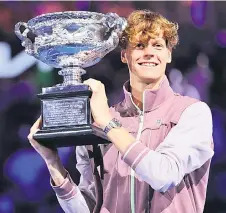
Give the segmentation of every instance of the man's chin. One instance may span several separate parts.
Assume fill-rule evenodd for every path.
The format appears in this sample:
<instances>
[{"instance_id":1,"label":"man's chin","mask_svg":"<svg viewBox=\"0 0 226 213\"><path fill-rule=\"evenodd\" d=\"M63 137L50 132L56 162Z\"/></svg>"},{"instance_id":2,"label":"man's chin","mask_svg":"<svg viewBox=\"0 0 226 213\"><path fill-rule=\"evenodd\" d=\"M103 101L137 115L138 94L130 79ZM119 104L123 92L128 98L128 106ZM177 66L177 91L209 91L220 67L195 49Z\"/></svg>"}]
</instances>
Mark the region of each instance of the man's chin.
<instances>
[{"instance_id":1,"label":"man's chin","mask_svg":"<svg viewBox=\"0 0 226 213\"><path fill-rule=\"evenodd\" d=\"M141 79L146 82L154 82L159 81L160 78L161 80L161 76L157 75L159 76L152 75L148 75L150 76L142 76L142 78Z\"/></svg>"},{"instance_id":2,"label":"man's chin","mask_svg":"<svg viewBox=\"0 0 226 213\"><path fill-rule=\"evenodd\" d=\"M163 76L143 76L142 81L146 84L151 85L149 86L157 84L163 79Z\"/></svg>"}]
</instances>

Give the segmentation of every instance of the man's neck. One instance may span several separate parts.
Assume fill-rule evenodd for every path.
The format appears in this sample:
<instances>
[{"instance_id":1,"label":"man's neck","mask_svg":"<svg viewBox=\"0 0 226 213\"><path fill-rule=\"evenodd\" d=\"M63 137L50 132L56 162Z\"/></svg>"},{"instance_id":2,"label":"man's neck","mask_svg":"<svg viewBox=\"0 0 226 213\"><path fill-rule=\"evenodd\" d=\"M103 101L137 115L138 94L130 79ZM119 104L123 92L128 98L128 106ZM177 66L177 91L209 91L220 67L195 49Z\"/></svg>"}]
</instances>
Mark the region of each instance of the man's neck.
<instances>
[{"instance_id":1,"label":"man's neck","mask_svg":"<svg viewBox=\"0 0 226 213\"><path fill-rule=\"evenodd\" d=\"M143 108L143 93L146 89L153 90L157 90L159 87L162 80L164 76L159 79L159 80L155 82L151 82L147 83L142 82L138 79L136 77L130 76L130 82L131 92L134 104L140 109L142 110Z\"/></svg>"}]
</instances>

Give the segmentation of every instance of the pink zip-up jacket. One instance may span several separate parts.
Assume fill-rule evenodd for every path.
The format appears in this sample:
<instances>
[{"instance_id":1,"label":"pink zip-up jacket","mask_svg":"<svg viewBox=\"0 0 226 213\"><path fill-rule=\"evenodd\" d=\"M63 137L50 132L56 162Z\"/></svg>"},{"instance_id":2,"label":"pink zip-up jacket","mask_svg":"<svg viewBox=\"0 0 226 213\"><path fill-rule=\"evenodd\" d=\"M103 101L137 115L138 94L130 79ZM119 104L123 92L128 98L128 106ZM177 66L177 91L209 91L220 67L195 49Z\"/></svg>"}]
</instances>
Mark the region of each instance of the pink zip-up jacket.
<instances>
[{"instance_id":1,"label":"pink zip-up jacket","mask_svg":"<svg viewBox=\"0 0 226 213\"><path fill-rule=\"evenodd\" d=\"M103 203L100 212L104 213L202 213L204 208L208 179L210 163L213 155L212 126L212 116L209 107L203 102L174 93L169 85L168 79L165 77L161 84L160 88L156 91L146 90L143 95L144 106L143 111L139 110L134 104L129 89L129 82L126 82L124 86L125 99L111 108L112 115L120 120L124 128L136 138L135 142L129 146L125 152L121 154L112 143L104 147L103 154L104 169L103 192ZM75 185L69 174L61 186L54 186L51 180L51 184L56 193L59 202L63 210L68 213L86 213L93 212L94 206L98 201L95 189L96 180L94 176L87 149L84 145L76 148L77 168L81 174L79 186Z\"/></svg>"}]
</instances>

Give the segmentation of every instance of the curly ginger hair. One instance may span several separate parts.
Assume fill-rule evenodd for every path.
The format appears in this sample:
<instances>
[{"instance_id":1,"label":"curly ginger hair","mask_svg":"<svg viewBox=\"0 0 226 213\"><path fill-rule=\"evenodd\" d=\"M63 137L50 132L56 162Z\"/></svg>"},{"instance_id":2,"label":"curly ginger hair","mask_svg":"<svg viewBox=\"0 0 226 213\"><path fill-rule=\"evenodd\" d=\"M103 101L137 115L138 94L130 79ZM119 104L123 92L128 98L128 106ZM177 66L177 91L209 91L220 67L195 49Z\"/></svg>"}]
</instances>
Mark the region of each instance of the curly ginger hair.
<instances>
[{"instance_id":1,"label":"curly ginger hair","mask_svg":"<svg viewBox=\"0 0 226 213\"><path fill-rule=\"evenodd\" d=\"M163 34L163 38L166 42L168 48L172 49L175 48L179 41L178 30L178 24L170 21L160 14L159 13L148 10L136 10L130 14L127 19L128 24L126 28L123 32L120 39L119 45L122 49L126 49L128 43L132 44L134 47L137 43L141 43L147 45L148 41L152 38L155 38L160 35L161 31ZM141 35L139 37L139 42L137 39L137 35Z\"/></svg>"}]
</instances>

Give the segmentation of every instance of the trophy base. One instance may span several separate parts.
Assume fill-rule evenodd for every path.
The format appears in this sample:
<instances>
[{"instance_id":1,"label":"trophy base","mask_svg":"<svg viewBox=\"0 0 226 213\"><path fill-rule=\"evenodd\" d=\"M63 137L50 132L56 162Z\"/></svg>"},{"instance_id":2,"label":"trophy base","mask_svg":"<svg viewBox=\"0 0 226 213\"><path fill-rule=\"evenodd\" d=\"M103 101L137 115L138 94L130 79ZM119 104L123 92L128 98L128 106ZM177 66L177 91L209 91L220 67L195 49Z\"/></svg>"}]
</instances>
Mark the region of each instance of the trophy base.
<instances>
[{"instance_id":1,"label":"trophy base","mask_svg":"<svg viewBox=\"0 0 226 213\"><path fill-rule=\"evenodd\" d=\"M91 113L90 102L90 98L92 93L87 85L83 84L76 85L56 86L55 87L43 88L42 93L37 95L41 100L41 109L42 125L39 131L36 132L33 136L36 141L45 146L50 147L62 147L73 146L90 145L110 143L106 135L103 130L93 125L93 119Z\"/></svg>"},{"instance_id":2,"label":"trophy base","mask_svg":"<svg viewBox=\"0 0 226 213\"><path fill-rule=\"evenodd\" d=\"M103 130L95 126L91 125L86 125L84 126L74 127L68 128L70 127L64 128L50 129L40 130L36 132L33 136L34 139L41 144L47 147L60 147L75 146L90 145L107 144L111 143L103 131Z\"/></svg>"}]
</instances>

